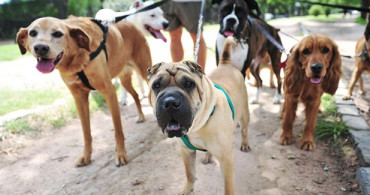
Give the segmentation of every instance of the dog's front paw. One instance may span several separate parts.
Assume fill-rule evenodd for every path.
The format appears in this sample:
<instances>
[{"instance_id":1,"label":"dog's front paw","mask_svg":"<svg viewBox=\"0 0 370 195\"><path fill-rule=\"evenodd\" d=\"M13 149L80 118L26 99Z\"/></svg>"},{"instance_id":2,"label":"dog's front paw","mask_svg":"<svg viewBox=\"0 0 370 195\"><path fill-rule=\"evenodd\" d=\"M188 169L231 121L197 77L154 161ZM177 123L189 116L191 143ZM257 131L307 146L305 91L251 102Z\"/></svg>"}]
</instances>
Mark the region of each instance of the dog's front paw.
<instances>
[{"instance_id":1,"label":"dog's front paw","mask_svg":"<svg viewBox=\"0 0 370 195\"><path fill-rule=\"evenodd\" d=\"M117 142L116 149L116 165L117 167L127 164L128 160L127 154L125 148L124 142L119 142L118 144Z\"/></svg>"},{"instance_id":2,"label":"dog's front paw","mask_svg":"<svg viewBox=\"0 0 370 195\"><path fill-rule=\"evenodd\" d=\"M344 94L342 98L343 100L347 100L351 99L351 95L347 94L345 96Z\"/></svg>"},{"instance_id":3,"label":"dog's front paw","mask_svg":"<svg viewBox=\"0 0 370 195\"><path fill-rule=\"evenodd\" d=\"M241 151L245 152L249 152L250 150L250 148L248 144L242 144L240 148Z\"/></svg>"},{"instance_id":4,"label":"dog's front paw","mask_svg":"<svg viewBox=\"0 0 370 195\"><path fill-rule=\"evenodd\" d=\"M299 147L303 150L309 151L312 150L310 151L314 150L316 146L313 140L301 140L299 144Z\"/></svg>"},{"instance_id":5,"label":"dog's front paw","mask_svg":"<svg viewBox=\"0 0 370 195\"><path fill-rule=\"evenodd\" d=\"M90 164L91 160L91 154L85 155L84 154L80 156L75 164L75 167L82 167L87 165Z\"/></svg>"},{"instance_id":6,"label":"dog's front paw","mask_svg":"<svg viewBox=\"0 0 370 195\"><path fill-rule=\"evenodd\" d=\"M138 116L137 121L136 119L136 123L141 123L145 121L145 117L143 116Z\"/></svg>"},{"instance_id":7,"label":"dog's front paw","mask_svg":"<svg viewBox=\"0 0 370 195\"><path fill-rule=\"evenodd\" d=\"M359 96L360 95L364 95L365 93L366 92L360 89L358 91Z\"/></svg>"},{"instance_id":8,"label":"dog's front paw","mask_svg":"<svg viewBox=\"0 0 370 195\"><path fill-rule=\"evenodd\" d=\"M187 184L182 192L178 193L178 195L188 195L193 194L193 184Z\"/></svg>"},{"instance_id":9,"label":"dog's front paw","mask_svg":"<svg viewBox=\"0 0 370 195\"><path fill-rule=\"evenodd\" d=\"M208 152L206 152L201 162L204 164L208 164L212 162L212 154Z\"/></svg>"},{"instance_id":10,"label":"dog's front paw","mask_svg":"<svg viewBox=\"0 0 370 195\"><path fill-rule=\"evenodd\" d=\"M257 99L253 97L251 100L251 104L258 104L258 99Z\"/></svg>"},{"instance_id":11,"label":"dog's front paw","mask_svg":"<svg viewBox=\"0 0 370 195\"><path fill-rule=\"evenodd\" d=\"M288 145L292 144L294 140L293 139L293 135L286 135L282 134L280 137L279 142L279 144L284 145Z\"/></svg>"}]
</instances>

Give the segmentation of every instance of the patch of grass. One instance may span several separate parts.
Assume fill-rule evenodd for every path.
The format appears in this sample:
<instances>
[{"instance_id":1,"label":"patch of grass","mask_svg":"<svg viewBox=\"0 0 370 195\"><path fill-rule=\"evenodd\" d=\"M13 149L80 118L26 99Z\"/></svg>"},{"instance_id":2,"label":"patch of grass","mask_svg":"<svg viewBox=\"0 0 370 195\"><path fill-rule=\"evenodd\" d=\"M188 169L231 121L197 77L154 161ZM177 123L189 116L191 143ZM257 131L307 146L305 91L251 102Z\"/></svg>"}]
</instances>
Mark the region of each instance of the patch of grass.
<instances>
[{"instance_id":1,"label":"patch of grass","mask_svg":"<svg viewBox=\"0 0 370 195\"><path fill-rule=\"evenodd\" d=\"M47 105L53 103L56 99L61 98L66 94L65 90L50 89L38 90L22 90L4 89L0 89L0 116L10 112L22 109L28 109L40 105Z\"/></svg>"},{"instance_id":2,"label":"patch of grass","mask_svg":"<svg viewBox=\"0 0 370 195\"><path fill-rule=\"evenodd\" d=\"M45 129L57 129L62 127L72 118L77 118L77 111L74 102L72 98L67 100L67 103L51 109L45 111L45 112L33 114L14 120L4 122L4 127L5 131L14 134L23 134L33 132L37 132L41 131Z\"/></svg>"},{"instance_id":3,"label":"patch of grass","mask_svg":"<svg viewBox=\"0 0 370 195\"><path fill-rule=\"evenodd\" d=\"M13 134L23 134L26 132L32 131L36 130L36 128L30 125L27 119L25 118L20 118L18 119L4 122L5 131L9 132Z\"/></svg>"},{"instance_id":4,"label":"patch of grass","mask_svg":"<svg viewBox=\"0 0 370 195\"><path fill-rule=\"evenodd\" d=\"M334 142L338 142L339 140L343 138L347 138L349 136L348 127L341 121L339 116L338 116L334 98L330 95L328 94L324 94L321 98L321 105L320 105L323 111L322 113L318 115L318 117L316 125L316 137L320 139L321 138L330 138L334 140Z\"/></svg>"},{"instance_id":5,"label":"patch of grass","mask_svg":"<svg viewBox=\"0 0 370 195\"><path fill-rule=\"evenodd\" d=\"M367 23L366 19L364 19L360 17L359 17L357 18L356 19L356 23L359 24L366 25Z\"/></svg>"},{"instance_id":6,"label":"patch of grass","mask_svg":"<svg viewBox=\"0 0 370 195\"><path fill-rule=\"evenodd\" d=\"M22 56L22 55L17 44L12 44L8 45L0 45L0 61L9 61L14 60Z\"/></svg>"}]
</instances>

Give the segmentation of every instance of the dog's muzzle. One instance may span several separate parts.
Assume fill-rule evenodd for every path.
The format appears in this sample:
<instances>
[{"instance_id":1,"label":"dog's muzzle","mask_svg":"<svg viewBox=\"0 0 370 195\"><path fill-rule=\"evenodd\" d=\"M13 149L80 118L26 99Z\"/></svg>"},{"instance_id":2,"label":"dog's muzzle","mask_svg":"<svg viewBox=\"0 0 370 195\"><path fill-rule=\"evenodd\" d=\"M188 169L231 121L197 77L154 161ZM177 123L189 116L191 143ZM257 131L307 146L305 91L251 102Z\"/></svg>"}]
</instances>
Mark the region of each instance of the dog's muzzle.
<instances>
[{"instance_id":1,"label":"dog's muzzle","mask_svg":"<svg viewBox=\"0 0 370 195\"><path fill-rule=\"evenodd\" d=\"M313 63L310 68L313 74L313 76L314 77L310 78L311 83L316 84L320 84L322 81L321 74L323 67L324 66L320 63Z\"/></svg>"},{"instance_id":2,"label":"dog's muzzle","mask_svg":"<svg viewBox=\"0 0 370 195\"><path fill-rule=\"evenodd\" d=\"M181 137L186 134L191 126L193 119L190 103L180 91L172 90L164 92L158 96L156 106L156 116L158 125L162 128L162 132L171 138L174 137Z\"/></svg>"}]
</instances>

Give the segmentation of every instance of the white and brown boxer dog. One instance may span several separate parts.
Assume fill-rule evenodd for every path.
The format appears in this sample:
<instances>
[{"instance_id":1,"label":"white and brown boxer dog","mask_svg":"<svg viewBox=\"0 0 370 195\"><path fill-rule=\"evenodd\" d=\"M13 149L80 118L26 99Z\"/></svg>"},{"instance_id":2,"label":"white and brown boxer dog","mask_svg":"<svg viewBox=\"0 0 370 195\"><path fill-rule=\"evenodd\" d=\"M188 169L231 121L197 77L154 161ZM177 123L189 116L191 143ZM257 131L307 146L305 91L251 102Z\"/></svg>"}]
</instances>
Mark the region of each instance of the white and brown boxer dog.
<instances>
[{"instance_id":1,"label":"white and brown boxer dog","mask_svg":"<svg viewBox=\"0 0 370 195\"><path fill-rule=\"evenodd\" d=\"M255 1L235 0L213 0L212 2L220 5L219 11L220 13L220 28L216 43L216 60L218 61L221 52L219 48L222 48L224 42L227 37L231 36L238 40L237 46L231 50L231 58L234 65L238 70L240 70L244 77L246 76L246 71L249 67L252 74L255 78L257 82L257 91L254 98L252 99L252 103L258 103L259 96L262 85L262 80L259 75L259 65L266 52L271 56L271 62L278 84L274 99L274 103L279 103L281 96L281 86L282 84L280 74L280 69L279 65L281 56L281 52L259 31L253 22L248 19L248 15L255 17L259 16L250 11L252 9L256 9L258 14L258 5L251 3ZM255 18L253 19L266 30L273 37L281 44L280 38L278 34L278 30L271 26L261 19Z\"/></svg>"},{"instance_id":2,"label":"white and brown boxer dog","mask_svg":"<svg viewBox=\"0 0 370 195\"><path fill-rule=\"evenodd\" d=\"M193 62L188 61L176 63L160 63L153 66L149 71L148 75L150 90L149 97L150 103L153 108L158 124L164 133L169 137L179 137L185 142L181 144L181 151L186 170L187 182L185 187L181 194L188 194L193 191L194 182L196 181L195 170L195 151L200 150L207 151L202 163L210 163L212 154L219 161L224 179L225 194L233 194L234 190L234 163L233 140L233 132L238 122L241 121L242 131L242 144L240 149L243 151L250 151L247 133L249 118L248 97L243 75L232 64L230 57L230 51L232 47L235 47L236 43L231 36L226 42L218 67L210 74L206 76L202 74L201 66Z\"/></svg>"}]
</instances>

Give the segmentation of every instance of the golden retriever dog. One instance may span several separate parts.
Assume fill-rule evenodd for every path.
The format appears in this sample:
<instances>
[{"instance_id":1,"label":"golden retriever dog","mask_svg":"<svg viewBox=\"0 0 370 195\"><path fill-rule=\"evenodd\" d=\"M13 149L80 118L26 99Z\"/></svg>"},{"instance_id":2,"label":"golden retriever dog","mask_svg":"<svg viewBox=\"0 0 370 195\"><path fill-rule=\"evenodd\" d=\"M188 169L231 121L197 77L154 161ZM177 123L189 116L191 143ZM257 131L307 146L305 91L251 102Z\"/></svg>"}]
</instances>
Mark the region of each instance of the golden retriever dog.
<instances>
[{"instance_id":1,"label":"golden retriever dog","mask_svg":"<svg viewBox=\"0 0 370 195\"><path fill-rule=\"evenodd\" d=\"M368 23L363 37L360 38L357 43L355 53L360 56L355 57L355 65L350 82L349 83L348 90L346 94L343 97L344 100L347 100L351 98L353 90L357 81L359 81L359 88L358 92L360 95L364 94L364 87L363 82L362 73L366 72L366 73L370 74L370 60L369 56L370 50L370 23Z\"/></svg>"},{"instance_id":2,"label":"golden retriever dog","mask_svg":"<svg viewBox=\"0 0 370 195\"><path fill-rule=\"evenodd\" d=\"M152 63L150 51L145 38L139 30L134 25L127 22L120 22L116 24L105 27L98 21L83 17L71 17L64 20L50 17L38 18L26 28L21 28L17 35L17 40L21 53L24 54L28 51L37 59L37 64L36 68L43 73L48 73L58 69L62 79L72 94L76 105L81 122L84 140L84 148L82 154L76 162L76 166L83 166L89 164L91 160L92 148L92 141L90 125L89 106L88 97L91 90L95 89L100 92L107 102L109 108L112 116L115 131L116 145L116 162L117 166L124 165L128 160L125 147L125 140L122 128L119 106L115 89L112 83L112 78L118 76L125 87L131 94L133 89L131 83L131 78L123 71L126 64L134 64L139 67L150 67ZM139 111L139 115L143 116L139 99L136 103Z\"/></svg>"},{"instance_id":3,"label":"golden retriever dog","mask_svg":"<svg viewBox=\"0 0 370 195\"><path fill-rule=\"evenodd\" d=\"M321 97L324 92L332 95L336 92L342 72L341 67L341 57L335 42L325 35L316 34L318 35L310 35L304 38L295 46L291 50L292 55L288 59L285 71L285 78L283 83L285 96L285 101L283 107L283 117L282 126L283 132L280 137L279 143L283 145L288 145L293 143L293 123L296 117L297 103L301 102L305 105L306 124L303 131L303 136L299 143L299 147L304 150L315 150L315 145L313 137L316 123L316 119L319 108Z\"/></svg>"}]
</instances>

